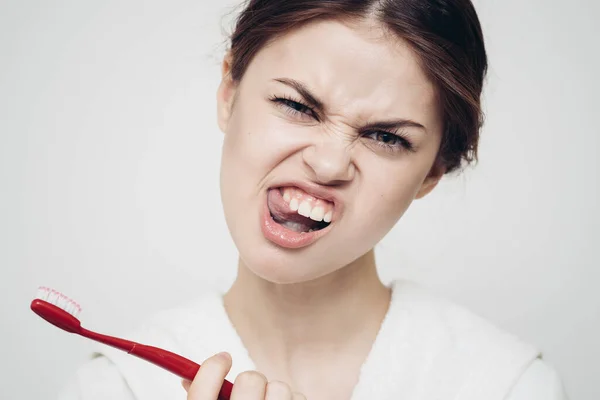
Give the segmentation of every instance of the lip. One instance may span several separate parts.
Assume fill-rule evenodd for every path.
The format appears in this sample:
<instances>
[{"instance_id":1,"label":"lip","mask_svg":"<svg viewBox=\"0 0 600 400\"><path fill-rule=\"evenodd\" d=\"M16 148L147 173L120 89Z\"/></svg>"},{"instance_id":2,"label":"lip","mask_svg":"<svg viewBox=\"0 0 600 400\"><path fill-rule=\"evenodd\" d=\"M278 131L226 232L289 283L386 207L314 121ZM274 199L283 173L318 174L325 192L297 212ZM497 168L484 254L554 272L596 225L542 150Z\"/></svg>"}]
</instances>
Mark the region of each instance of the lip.
<instances>
[{"instance_id":1,"label":"lip","mask_svg":"<svg viewBox=\"0 0 600 400\"><path fill-rule=\"evenodd\" d=\"M311 232L297 232L287 228L284 226L275 222L272 217L268 205L268 196L270 190L276 190L276 195L281 196L276 186L266 191L264 198L263 206L261 214L261 230L266 239L281 247L291 249L299 249L311 245L330 231L332 224L320 230Z\"/></svg>"}]
</instances>

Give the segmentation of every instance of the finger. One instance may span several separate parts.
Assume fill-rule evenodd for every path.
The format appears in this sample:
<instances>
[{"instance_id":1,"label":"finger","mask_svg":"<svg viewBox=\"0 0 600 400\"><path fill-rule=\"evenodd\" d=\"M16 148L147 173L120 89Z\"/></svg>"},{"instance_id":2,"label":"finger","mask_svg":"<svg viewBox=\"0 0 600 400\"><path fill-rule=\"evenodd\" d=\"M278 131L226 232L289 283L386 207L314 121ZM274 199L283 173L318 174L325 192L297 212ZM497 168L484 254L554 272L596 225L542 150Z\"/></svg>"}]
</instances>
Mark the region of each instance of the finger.
<instances>
[{"instance_id":1,"label":"finger","mask_svg":"<svg viewBox=\"0 0 600 400\"><path fill-rule=\"evenodd\" d=\"M187 391L185 392L189 391L189 390L191 383L191 382L185 379L183 379L182 382L181 381L183 388Z\"/></svg>"},{"instance_id":2,"label":"finger","mask_svg":"<svg viewBox=\"0 0 600 400\"><path fill-rule=\"evenodd\" d=\"M291 388L286 383L278 381L272 381L267 384L265 400L292 400L292 395Z\"/></svg>"},{"instance_id":3,"label":"finger","mask_svg":"<svg viewBox=\"0 0 600 400\"><path fill-rule=\"evenodd\" d=\"M247 371L238 375L235 380L232 391L231 400L264 400L266 391L267 381L266 377L262 374L256 371Z\"/></svg>"},{"instance_id":4,"label":"finger","mask_svg":"<svg viewBox=\"0 0 600 400\"><path fill-rule=\"evenodd\" d=\"M187 400L213 400L217 399L220 390L225 378L231 367L232 362L230 354L225 353L221 353L209 358L203 362L188 390Z\"/></svg>"}]
</instances>

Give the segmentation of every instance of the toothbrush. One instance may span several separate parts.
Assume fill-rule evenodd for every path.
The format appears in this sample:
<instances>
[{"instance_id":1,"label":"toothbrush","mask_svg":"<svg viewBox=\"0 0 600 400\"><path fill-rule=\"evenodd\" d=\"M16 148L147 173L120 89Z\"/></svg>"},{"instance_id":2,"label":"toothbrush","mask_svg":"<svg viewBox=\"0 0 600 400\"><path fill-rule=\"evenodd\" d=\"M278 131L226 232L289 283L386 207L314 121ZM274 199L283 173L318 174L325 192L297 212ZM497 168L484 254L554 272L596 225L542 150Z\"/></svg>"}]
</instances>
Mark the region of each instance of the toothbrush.
<instances>
[{"instance_id":1,"label":"toothbrush","mask_svg":"<svg viewBox=\"0 0 600 400\"><path fill-rule=\"evenodd\" d=\"M78 318L81 308L76 302L56 290L45 287L39 287L37 297L31 304L31 309L43 319L61 329L116 348L161 367L180 377L189 381L193 380L200 366L194 362L174 353L155 347L145 345L115 337L100 334L83 328ZM225 379L219 394L218 400L230 400L233 384Z\"/></svg>"}]
</instances>

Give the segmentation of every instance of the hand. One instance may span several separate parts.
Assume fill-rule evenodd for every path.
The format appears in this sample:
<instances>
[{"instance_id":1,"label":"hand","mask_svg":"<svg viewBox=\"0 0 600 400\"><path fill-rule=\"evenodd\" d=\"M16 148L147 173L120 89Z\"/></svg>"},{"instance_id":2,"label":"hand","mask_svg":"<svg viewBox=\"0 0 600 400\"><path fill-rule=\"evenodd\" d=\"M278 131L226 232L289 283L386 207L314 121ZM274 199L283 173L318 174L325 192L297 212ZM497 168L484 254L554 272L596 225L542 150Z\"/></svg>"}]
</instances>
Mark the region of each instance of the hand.
<instances>
[{"instance_id":1,"label":"hand","mask_svg":"<svg viewBox=\"0 0 600 400\"><path fill-rule=\"evenodd\" d=\"M279 381L268 382L264 375L256 371L247 371L238 375L234 382L231 396L231 400L306 400L305 396L298 393L293 393L288 385ZM185 379L182 383L188 394L187 400L217 400L220 389L227 374L231 368L232 362L230 355L227 353L219 353L203 362L200 369L191 383Z\"/></svg>"}]
</instances>

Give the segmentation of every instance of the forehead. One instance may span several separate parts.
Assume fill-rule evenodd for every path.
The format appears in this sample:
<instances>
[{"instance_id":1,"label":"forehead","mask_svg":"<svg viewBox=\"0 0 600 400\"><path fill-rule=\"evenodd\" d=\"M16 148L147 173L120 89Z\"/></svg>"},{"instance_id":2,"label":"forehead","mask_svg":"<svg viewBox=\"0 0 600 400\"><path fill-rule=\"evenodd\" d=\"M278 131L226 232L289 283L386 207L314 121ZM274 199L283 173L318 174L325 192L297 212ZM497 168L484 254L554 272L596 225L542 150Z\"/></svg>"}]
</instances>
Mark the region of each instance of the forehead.
<instances>
[{"instance_id":1,"label":"forehead","mask_svg":"<svg viewBox=\"0 0 600 400\"><path fill-rule=\"evenodd\" d=\"M383 117L409 117L432 120L437 114L437 101L435 88L421 68L417 57L406 42L375 23L366 21L352 23L328 20L311 23L276 39L258 53L246 72L254 78L265 82L276 78L285 77L295 79L306 84L333 112L367 119Z\"/></svg>"}]
</instances>

